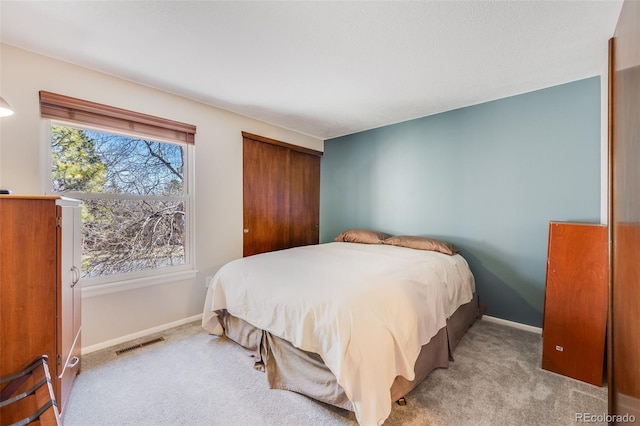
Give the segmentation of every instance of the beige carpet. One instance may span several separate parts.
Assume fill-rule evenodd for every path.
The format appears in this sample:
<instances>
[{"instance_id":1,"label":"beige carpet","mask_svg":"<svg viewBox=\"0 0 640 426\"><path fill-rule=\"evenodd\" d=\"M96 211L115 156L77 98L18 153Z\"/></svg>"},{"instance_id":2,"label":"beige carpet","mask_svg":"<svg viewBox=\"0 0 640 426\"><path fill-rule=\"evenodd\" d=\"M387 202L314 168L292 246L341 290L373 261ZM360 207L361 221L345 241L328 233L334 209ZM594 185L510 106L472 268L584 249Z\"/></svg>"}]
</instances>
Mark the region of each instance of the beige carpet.
<instances>
[{"instance_id":1,"label":"beige carpet","mask_svg":"<svg viewBox=\"0 0 640 426\"><path fill-rule=\"evenodd\" d=\"M208 335L196 322L123 345L86 355L83 359L82 370L73 389L64 418L66 426L119 425L357 425L353 413L329 406L292 392L268 389L265 374L253 369L253 362L239 346L229 340ZM447 369L434 370L426 380L407 396L407 406L393 404L392 413L384 425L439 425L576 425L576 413L607 414L607 388L599 388L540 369L541 337L536 334L480 320L469 331L454 354L456 360ZM118 355L114 351L162 335L166 340Z\"/></svg>"}]
</instances>

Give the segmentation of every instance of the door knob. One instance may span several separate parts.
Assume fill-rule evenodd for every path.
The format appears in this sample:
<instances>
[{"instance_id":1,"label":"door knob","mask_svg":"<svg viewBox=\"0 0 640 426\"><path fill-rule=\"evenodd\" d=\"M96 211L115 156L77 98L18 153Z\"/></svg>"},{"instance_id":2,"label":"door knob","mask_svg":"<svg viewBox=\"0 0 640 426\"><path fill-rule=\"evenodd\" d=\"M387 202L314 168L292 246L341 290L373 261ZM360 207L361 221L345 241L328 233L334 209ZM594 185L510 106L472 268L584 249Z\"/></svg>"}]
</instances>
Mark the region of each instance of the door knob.
<instances>
[{"instance_id":1,"label":"door knob","mask_svg":"<svg viewBox=\"0 0 640 426\"><path fill-rule=\"evenodd\" d=\"M247 234L248 232L249 234L249 229L245 228L243 229L243 233Z\"/></svg>"}]
</instances>

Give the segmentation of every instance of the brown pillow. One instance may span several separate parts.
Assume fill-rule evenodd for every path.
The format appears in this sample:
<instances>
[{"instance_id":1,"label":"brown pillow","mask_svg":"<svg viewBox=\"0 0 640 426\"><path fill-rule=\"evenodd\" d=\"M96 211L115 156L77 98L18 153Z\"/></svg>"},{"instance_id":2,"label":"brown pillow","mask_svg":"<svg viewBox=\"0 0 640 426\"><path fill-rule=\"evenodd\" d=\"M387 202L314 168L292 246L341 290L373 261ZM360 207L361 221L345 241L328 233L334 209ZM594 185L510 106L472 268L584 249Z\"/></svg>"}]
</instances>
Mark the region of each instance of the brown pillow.
<instances>
[{"instance_id":1,"label":"brown pillow","mask_svg":"<svg viewBox=\"0 0 640 426\"><path fill-rule=\"evenodd\" d=\"M364 229L350 229L343 232L336 237L334 241L341 242L350 242L354 243L375 244L382 244L385 239L390 237L392 235L381 232L372 230Z\"/></svg>"},{"instance_id":2,"label":"brown pillow","mask_svg":"<svg viewBox=\"0 0 640 426\"><path fill-rule=\"evenodd\" d=\"M444 241L426 237L410 236L403 235L401 236L395 236L385 239L383 243L385 244L416 249L435 251L446 254L451 255L459 252L459 249L452 244Z\"/></svg>"}]
</instances>

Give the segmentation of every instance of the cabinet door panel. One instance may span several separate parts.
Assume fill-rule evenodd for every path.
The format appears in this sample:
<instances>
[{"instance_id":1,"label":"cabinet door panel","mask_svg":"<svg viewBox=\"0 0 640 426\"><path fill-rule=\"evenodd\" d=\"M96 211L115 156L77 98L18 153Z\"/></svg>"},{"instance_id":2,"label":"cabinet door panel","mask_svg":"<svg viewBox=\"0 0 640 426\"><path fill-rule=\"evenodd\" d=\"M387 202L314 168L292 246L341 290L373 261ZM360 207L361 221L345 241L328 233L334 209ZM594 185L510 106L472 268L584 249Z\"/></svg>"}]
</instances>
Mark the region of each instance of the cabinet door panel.
<instances>
[{"instance_id":1,"label":"cabinet door panel","mask_svg":"<svg viewBox=\"0 0 640 426\"><path fill-rule=\"evenodd\" d=\"M70 356L68 360L65 364L61 375L59 378L59 410L63 415L71 392L73 384L80 370L81 348L80 333L78 333L74 342L73 342L69 352Z\"/></svg>"},{"instance_id":2,"label":"cabinet door panel","mask_svg":"<svg viewBox=\"0 0 640 426\"><path fill-rule=\"evenodd\" d=\"M81 320L81 289L79 284L81 259L81 209L78 203L59 200L57 208L57 214L60 219L58 230L58 277L59 281L58 290L58 315L57 326L59 363L57 367L59 403L60 412L63 413L75 378L79 371L81 346L80 334Z\"/></svg>"},{"instance_id":3,"label":"cabinet door panel","mask_svg":"<svg viewBox=\"0 0 640 426\"><path fill-rule=\"evenodd\" d=\"M74 329L73 304L74 300L73 277L73 260L74 242L73 235L74 221L73 208L69 207L57 206L58 216L61 221L58 230L59 247L58 254L59 258L58 265L58 272L59 282L58 289L59 295L58 299L60 316L58 314L58 353L60 357L60 361L57 372L58 376L62 376L64 367L66 366L71 355L71 351L75 336Z\"/></svg>"},{"instance_id":4,"label":"cabinet door panel","mask_svg":"<svg viewBox=\"0 0 640 426\"><path fill-rule=\"evenodd\" d=\"M543 331L543 347L542 368L599 386L602 385L605 345L607 305L607 226L599 225L551 222L549 230L549 243Z\"/></svg>"},{"instance_id":5,"label":"cabinet door panel","mask_svg":"<svg viewBox=\"0 0 640 426\"><path fill-rule=\"evenodd\" d=\"M75 283L73 286L73 327L74 341L79 339L78 335L81 329L81 283L80 283L82 259L82 230L81 207L78 203L68 207L72 209L73 223L73 230L72 235L73 243L72 258L71 262L73 270L72 279Z\"/></svg>"}]
</instances>

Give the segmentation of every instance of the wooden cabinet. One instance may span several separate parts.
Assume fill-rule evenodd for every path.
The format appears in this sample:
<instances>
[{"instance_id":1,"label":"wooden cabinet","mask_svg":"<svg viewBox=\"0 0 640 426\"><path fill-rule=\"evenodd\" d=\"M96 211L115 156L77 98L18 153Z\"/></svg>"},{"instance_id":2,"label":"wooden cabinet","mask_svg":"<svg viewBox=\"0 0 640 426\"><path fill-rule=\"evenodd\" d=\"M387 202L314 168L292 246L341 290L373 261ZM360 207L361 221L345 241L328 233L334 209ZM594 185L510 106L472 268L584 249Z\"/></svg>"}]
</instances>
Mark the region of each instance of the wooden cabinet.
<instances>
[{"instance_id":1,"label":"wooden cabinet","mask_svg":"<svg viewBox=\"0 0 640 426\"><path fill-rule=\"evenodd\" d=\"M6 376L23 369L43 353L48 356L54 391L60 411L63 414L73 382L80 369L81 331L81 290L79 285L81 258L81 219L79 202L59 197L40 197L0 196L0 376Z\"/></svg>"},{"instance_id":2,"label":"wooden cabinet","mask_svg":"<svg viewBox=\"0 0 640 426\"><path fill-rule=\"evenodd\" d=\"M320 157L323 153L243 132L243 221L244 231L243 252L244 256L298 246L319 243Z\"/></svg>"},{"instance_id":3,"label":"wooden cabinet","mask_svg":"<svg viewBox=\"0 0 640 426\"><path fill-rule=\"evenodd\" d=\"M608 334L608 379L609 415L640 418L640 182L640 121L637 116L640 109L640 59L638 55L640 44L640 2L625 0L622 6L614 36L610 41L609 97L609 156L610 160L609 199L609 222L611 229L610 318ZM619 421L611 424L621 424L625 422Z\"/></svg>"},{"instance_id":4,"label":"wooden cabinet","mask_svg":"<svg viewBox=\"0 0 640 426\"><path fill-rule=\"evenodd\" d=\"M549 226L549 240L543 330L543 345L542 368L598 386L602 386L605 346L608 299L607 276L608 253L607 246L607 229L605 225L578 223L551 222Z\"/></svg>"}]
</instances>

